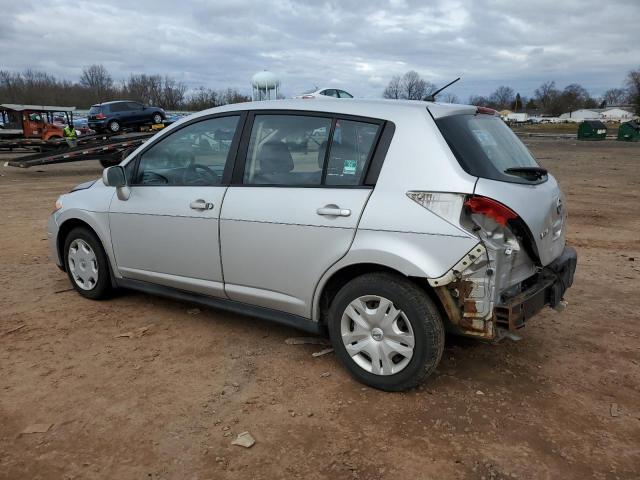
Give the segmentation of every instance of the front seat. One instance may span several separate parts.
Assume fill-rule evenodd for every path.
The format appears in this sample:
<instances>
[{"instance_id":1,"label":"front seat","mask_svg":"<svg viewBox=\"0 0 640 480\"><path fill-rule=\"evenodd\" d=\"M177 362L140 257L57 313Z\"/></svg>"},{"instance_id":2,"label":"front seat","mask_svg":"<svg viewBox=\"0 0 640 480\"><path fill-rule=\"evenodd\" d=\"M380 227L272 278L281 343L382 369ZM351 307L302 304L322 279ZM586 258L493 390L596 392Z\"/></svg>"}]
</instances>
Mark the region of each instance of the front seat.
<instances>
[{"instance_id":1,"label":"front seat","mask_svg":"<svg viewBox=\"0 0 640 480\"><path fill-rule=\"evenodd\" d=\"M282 142L277 141L265 143L261 148L258 158L260 170L255 179L255 183L264 184L291 184L296 182L290 173L294 168L294 163L291 154L287 145Z\"/></svg>"}]
</instances>

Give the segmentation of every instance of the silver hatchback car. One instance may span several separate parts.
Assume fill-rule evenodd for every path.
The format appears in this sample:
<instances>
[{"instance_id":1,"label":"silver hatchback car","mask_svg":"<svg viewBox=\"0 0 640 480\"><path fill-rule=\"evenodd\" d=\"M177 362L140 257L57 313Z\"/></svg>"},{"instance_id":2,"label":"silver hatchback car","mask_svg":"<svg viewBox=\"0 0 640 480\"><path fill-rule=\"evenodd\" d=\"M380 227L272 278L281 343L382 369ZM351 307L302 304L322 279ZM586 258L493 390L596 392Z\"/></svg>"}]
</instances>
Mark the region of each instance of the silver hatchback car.
<instances>
[{"instance_id":1,"label":"silver hatchback car","mask_svg":"<svg viewBox=\"0 0 640 480\"><path fill-rule=\"evenodd\" d=\"M102 179L80 185L59 198L47 227L53 256L81 295L91 299L107 298L114 288L133 289L257 316L316 333L328 332L337 355L354 377L372 387L394 391L414 387L435 370L444 349L445 331L494 341L520 328L545 306L562 308L564 291L572 284L577 259L575 250L565 246L566 208L557 181L537 164L530 152L491 109L424 102L369 100L321 101L289 100L236 104L200 112L170 126L128 156L120 165L105 169Z\"/></svg>"}]
</instances>

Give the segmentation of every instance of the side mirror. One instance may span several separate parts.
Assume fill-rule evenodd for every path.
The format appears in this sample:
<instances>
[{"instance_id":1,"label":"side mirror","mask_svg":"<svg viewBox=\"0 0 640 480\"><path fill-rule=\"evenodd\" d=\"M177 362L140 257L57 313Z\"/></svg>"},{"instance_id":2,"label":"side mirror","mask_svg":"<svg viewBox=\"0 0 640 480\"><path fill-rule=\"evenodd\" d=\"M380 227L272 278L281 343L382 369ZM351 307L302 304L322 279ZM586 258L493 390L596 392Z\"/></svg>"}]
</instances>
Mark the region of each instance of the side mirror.
<instances>
[{"instance_id":1,"label":"side mirror","mask_svg":"<svg viewBox=\"0 0 640 480\"><path fill-rule=\"evenodd\" d=\"M123 166L117 165L106 168L103 172L103 183L108 186L119 188L124 187L127 185L125 172Z\"/></svg>"}]
</instances>

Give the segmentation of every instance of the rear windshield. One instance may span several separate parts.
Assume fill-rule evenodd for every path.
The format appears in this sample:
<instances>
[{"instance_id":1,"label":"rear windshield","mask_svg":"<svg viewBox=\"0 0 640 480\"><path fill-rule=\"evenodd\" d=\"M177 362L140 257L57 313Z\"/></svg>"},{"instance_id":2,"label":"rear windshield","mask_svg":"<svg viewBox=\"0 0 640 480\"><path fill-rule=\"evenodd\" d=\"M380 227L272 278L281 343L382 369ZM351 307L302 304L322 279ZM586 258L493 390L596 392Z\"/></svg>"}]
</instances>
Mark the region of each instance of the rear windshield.
<instances>
[{"instance_id":1,"label":"rear windshield","mask_svg":"<svg viewBox=\"0 0 640 480\"><path fill-rule=\"evenodd\" d=\"M92 106L89 111L89 112L90 115L94 115L99 113L103 110L101 110L101 106Z\"/></svg>"},{"instance_id":2,"label":"rear windshield","mask_svg":"<svg viewBox=\"0 0 640 480\"><path fill-rule=\"evenodd\" d=\"M527 177L504 173L506 169L521 167L539 167L531 153L506 124L497 116L482 114L466 114L443 117L435 121L456 158L464 170L474 176L496 180L517 183L539 183L541 180L533 180Z\"/></svg>"}]
</instances>

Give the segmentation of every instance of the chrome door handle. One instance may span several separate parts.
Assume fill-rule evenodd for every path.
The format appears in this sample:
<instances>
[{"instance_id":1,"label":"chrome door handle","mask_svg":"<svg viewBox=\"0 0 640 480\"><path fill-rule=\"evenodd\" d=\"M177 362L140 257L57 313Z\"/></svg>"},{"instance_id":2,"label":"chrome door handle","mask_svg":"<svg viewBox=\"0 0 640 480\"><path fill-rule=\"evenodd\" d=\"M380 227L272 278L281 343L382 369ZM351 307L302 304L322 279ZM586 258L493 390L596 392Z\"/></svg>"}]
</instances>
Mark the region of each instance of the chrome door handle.
<instances>
[{"instance_id":1,"label":"chrome door handle","mask_svg":"<svg viewBox=\"0 0 640 480\"><path fill-rule=\"evenodd\" d=\"M190 208L196 210L210 210L214 208L214 207L213 203L207 202L205 200L199 199L198 200L192 201L190 204Z\"/></svg>"},{"instance_id":2,"label":"chrome door handle","mask_svg":"<svg viewBox=\"0 0 640 480\"><path fill-rule=\"evenodd\" d=\"M332 206L326 206L322 208L318 208L316 212L318 215L327 216L338 216L347 217L351 215L351 209L342 209L336 206L330 205Z\"/></svg>"}]
</instances>

